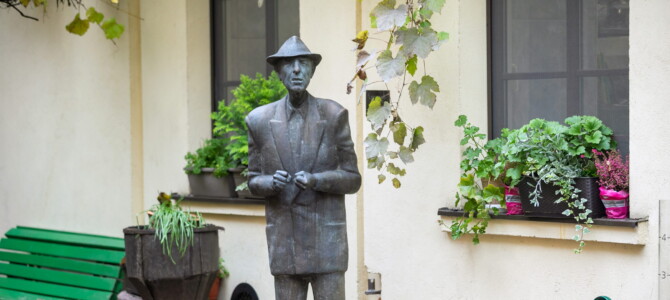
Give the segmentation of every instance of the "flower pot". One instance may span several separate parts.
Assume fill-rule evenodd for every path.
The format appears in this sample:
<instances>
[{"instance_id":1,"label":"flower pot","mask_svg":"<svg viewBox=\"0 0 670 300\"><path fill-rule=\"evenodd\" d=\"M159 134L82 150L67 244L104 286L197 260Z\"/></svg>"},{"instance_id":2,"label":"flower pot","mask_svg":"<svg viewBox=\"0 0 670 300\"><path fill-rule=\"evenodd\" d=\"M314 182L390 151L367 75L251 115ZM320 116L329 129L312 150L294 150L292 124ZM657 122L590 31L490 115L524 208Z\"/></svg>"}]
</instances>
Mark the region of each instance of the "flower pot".
<instances>
[{"instance_id":1,"label":"flower pot","mask_svg":"<svg viewBox=\"0 0 670 300\"><path fill-rule=\"evenodd\" d=\"M520 198L519 187L513 187L505 186L505 191L504 193L507 210L507 215L521 215L524 213Z\"/></svg>"},{"instance_id":2,"label":"flower pot","mask_svg":"<svg viewBox=\"0 0 670 300\"><path fill-rule=\"evenodd\" d=\"M625 191L621 191L611 190L600 187L599 190L600 194L600 198L605 208L605 211L607 218L617 219L621 219L628 218L629 206L629 194Z\"/></svg>"},{"instance_id":3,"label":"flower pot","mask_svg":"<svg viewBox=\"0 0 670 300\"><path fill-rule=\"evenodd\" d=\"M233 178L230 174L220 177L213 176L213 168L202 168L201 174L188 174L189 186L191 195L197 196L214 197L234 198L238 196L235 190L235 186Z\"/></svg>"},{"instance_id":4,"label":"flower pot","mask_svg":"<svg viewBox=\"0 0 670 300\"><path fill-rule=\"evenodd\" d=\"M210 289L208 296L208 300L217 300L220 289L221 283L221 278L217 276L216 277Z\"/></svg>"},{"instance_id":5,"label":"flower pot","mask_svg":"<svg viewBox=\"0 0 670 300\"><path fill-rule=\"evenodd\" d=\"M155 230L140 226L124 228L127 278L138 293L144 300L163 299L207 299L210 288L218 273L218 260L219 256L218 233L219 227L211 225L194 230L193 245L188 248L182 257L179 253L177 247L173 245L172 251L173 255L172 259L163 253L162 246L155 235Z\"/></svg>"},{"instance_id":6,"label":"flower pot","mask_svg":"<svg viewBox=\"0 0 670 300\"><path fill-rule=\"evenodd\" d=\"M558 188L550 184L541 183L541 198L538 199L540 206L534 206L530 201L530 193L534 190L535 182L531 177L524 177L518 185L522 206L525 214L530 216L560 218L572 218L572 216L566 216L562 214L568 207L567 202L555 203L560 197L556 194ZM597 178L593 177L579 177L575 179L575 187L581 191L578 194L579 198L586 198L585 208L592 210L590 218L600 218L605 216L605 209L599 197Z\"/></svg>"},{"instance_id":7,"label":"flower pot","mask_svg":"<svg viewBox=\"0 0 670 300\"><path fill-rule=\"evenodd\" d=\"M228 169L228 173L232 175L235 187L236 187L244 183L248 180L247 176L242 175L243 170L244 172L245 167L236 167L238 168L234 168ZM236 192L239 198L247 198L262 199L263 197L256 196L251 193L247 187L246 189L240 190L236 190Z\"/></svg>"}]
</instances>

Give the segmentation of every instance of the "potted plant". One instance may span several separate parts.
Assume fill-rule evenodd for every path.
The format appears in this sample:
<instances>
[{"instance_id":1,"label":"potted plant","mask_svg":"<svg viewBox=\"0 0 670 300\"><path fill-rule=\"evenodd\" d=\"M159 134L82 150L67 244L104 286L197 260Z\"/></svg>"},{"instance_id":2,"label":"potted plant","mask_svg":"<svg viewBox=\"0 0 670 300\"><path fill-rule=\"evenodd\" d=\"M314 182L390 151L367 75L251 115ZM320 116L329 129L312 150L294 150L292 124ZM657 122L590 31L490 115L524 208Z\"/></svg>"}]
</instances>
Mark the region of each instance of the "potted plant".
<instances>
[{"instance_id":1,"label":"potted plant","mask_svg":"<svg viewBox=\"0 0 670 300\"><path fill-rule=\"evenodd\" d=\"M519 184L520 194L525 213L549 217L566 216L572 217L579 223L587 224L588 226L577 225L578 234L573 238L580 242L580 247L575 251L580 252L584 244L582 237L592 222L592 218L604 216L604 208L596 195L597 185L595 175L595 167L592 160L592 149L601 151L610 149L615 144L612 138L613 132L598 119L591 116L576 116L565 119L566 127L557 122L535 119L520 128L509 133L506 145L503 146L502 152L506 160L516 164L505 173L512 179L513 185Z\"/></svg>"},{"instance_id":2,"label":"potted plant","mask_svg":"<svg viewBox=\"0 0 670 300\"><path fill-rule=\"evenodd\" d=\"M629 197L628 191L629 185L629 159L624 160L618 150L613 150L603 153L594 149L593 152L596 171L597 171L600 197L604 205L606 214L608 218L620 219L628 217L629 205L628 201Z\"/></svg>"},{"instance_id":3,"label":"potted plant","mask_svg":"<svg viewBox=\"0 0 670 300\"><path fill-rule=\"evenodd\" d=\"M225 149L226 145L226 141L215 138L205 140L202 147L196 150L195 153L188 152L185 157L187 164L184 169L188 176L190 192L194 196L217 197L224 197L231 198L237 196L233 179L228 170L231 160L229 153Z\"/></svg>"},{"instance_id":4,"label":"potted plant","mask_svg":"<svg viewBox=\"0 0 670 300\"><path fill-rule=\"evenodd\" d=\"M230 275L229 272L226 267L225 267L223 258L219 258L219 269L217 273L217 275L210 289L208 299L210 300L214 300L218 299L218 295L220 290L221 285L221 281L226 278Z\"/></svg>"},{"instance_id":5,"label":"potted plant","mask_svg":"<svg viewBox=\"0 0 670 300\"><path fill-rule=\"evenodd\" d=\"M149 216L148 225L128 227L124 229L126 258L127 277L132 286L132 290L136 292L144 299L207 299L208 291L219 270L217 266L218 249L218 230L223 228L212 225L207 225L200 213L192 213L182 208L179 200L175 201L168 195L160 192L158 199L160 203L151 207L147 212Z\"/></svg>"},{"instance_id":6,"label":"potted plant","mask_svg":"<svg viewBox=\"0 0 670 300\"><path fill-rule=\"evenodd\" d=\"M499 208L490 204L499 203L501 207L505 207L504 188L492 183L500 179L507 163L501 159L500 152L504 137L492 140L485 143L486 135L479 132L479 127L475 126L468 122L466 116L462 115L455 121L454 126L463 128L464 135L459 144L464 147L463 158L460 164L461 172L461 178L458 184L458 191L456 195L456 206L463 203L464 215L452 221L450 226L452 239L457 239L464 234L472 233L474 235L472 240L474 244L479 244L479 235L485 233L491 213L495 215L499 214Z\"/></svg>"},{"instance_id":7,"label":"potted plant","mask_svg":"<svg viewBox=\"0 0 670 300\"><path fill-rule=\"evenodd\" d=\"M284 86L276 73L272 72L266 80L260 73L253 79L243 74L240 78L241 84L231 92L235 98L228 104L224 101L219 102L218 109L210 115L214 122L213 135L222 141L223 149L221 154L227 158L223 167L233 174L239 197L250 197L246 183L246 167L248 163L248 142L247 138L248 132L245 119L249 112L255 108L281 99L287 92Z\"/></svg>"}]
</instances>

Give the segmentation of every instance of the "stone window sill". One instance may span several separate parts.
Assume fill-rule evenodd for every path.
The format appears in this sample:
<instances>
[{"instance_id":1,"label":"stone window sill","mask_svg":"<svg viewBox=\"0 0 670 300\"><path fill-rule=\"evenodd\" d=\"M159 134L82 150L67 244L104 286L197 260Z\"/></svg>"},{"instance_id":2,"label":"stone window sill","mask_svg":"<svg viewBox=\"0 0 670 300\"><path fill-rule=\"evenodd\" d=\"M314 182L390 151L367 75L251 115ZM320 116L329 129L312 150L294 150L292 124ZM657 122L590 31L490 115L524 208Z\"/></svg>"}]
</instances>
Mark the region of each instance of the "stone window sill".
<instances>
[{"instance_id":1,"label":"stone window sill","mask_svg":"<svg viewBox=\"0 0 670 300\"><path fill-rule=\"evenodd\" d=\"M241 216L265 217L265 200L261 199L234 198L214 197L206 197L200 196L184 195L183 206L193 211L197 211L203 214L234 215Z\"/></svg>"},{"instance_id":2,"label":"stone window sill","mask_svg":"<svg viewBox=\"0 0 670 300\"><path fill-rule=\"evenodd\" d=\"M538 238L572 240L575 230L574 225L576 222L570 218L558 218L536 217L521 215L499 215L492 217L486 234ZM648 218L638 219L613 219L599 218L594 220L593 230L584 236L584 240L588 241L636 245L645 245L649 239ZM454 219L463 215L464 211L451 209L445 207L438 210L438 214L447 225ZM443 230L449 232L448 226L445 226ZM529 221L534 223L529 226Z\"/></svg>"}]
</instances>

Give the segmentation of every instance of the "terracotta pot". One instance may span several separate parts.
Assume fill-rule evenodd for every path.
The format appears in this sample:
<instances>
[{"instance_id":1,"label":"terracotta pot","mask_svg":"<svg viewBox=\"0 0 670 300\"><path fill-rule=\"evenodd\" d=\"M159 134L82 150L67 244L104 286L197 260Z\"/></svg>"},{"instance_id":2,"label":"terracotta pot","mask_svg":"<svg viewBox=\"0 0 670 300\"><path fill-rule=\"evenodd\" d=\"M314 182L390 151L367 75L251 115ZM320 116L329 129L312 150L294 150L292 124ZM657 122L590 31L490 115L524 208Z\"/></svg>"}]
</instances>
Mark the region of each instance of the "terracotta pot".
<instances>
[{"instance_id":1,"label":"terracotta pot","mask_svg":"<svg viewBox=\"0 0 670 300\"><path fill-rule=\"evenodd\" d=\"M221 278L217 276L216 277L210 289L208 299L211 300L217 300L218 298L219 290L220 292Z\"/></svg>"}]
</instances>

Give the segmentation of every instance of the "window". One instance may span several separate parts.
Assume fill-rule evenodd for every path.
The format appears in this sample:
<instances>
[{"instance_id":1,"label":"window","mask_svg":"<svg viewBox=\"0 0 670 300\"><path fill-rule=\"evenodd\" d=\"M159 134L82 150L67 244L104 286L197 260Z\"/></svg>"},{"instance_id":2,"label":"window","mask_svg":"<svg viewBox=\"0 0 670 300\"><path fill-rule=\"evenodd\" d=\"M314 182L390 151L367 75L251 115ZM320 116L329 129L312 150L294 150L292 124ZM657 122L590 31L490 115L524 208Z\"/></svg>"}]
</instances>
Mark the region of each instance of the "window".
<instances>
[{"instance_id":1,"label":"window","mask_svg":"<svg viewBox=\"0 0 670 300\"><path fill-rule=\"evenodd\" d=\"M211 4L212 14L212 35L213 87L212 110L216 110L219 101L232 99L231 91L240 84L240 75L246 75L252 77L257 73L269 75L272 70L271 66L265 62L265 58L274 53L285 40L294 35L299 35L299 0L212 0Z\"/></svg>"},{"instance_id":2,"label":"window","mask_svg":"<svg viewBox=\"0 0 670 300\"><path fill-rule=\"evenodd\" d=\"M518 128L534 118L562 121L571 115L595 115L614 130L615 138L622 152L628 154L629 126L629 85L628 72L629 58L628 54L629 42L629 0L490 0L491 18L491 131L496 137L502 128Z\"/></svg>"}]
</instances>

